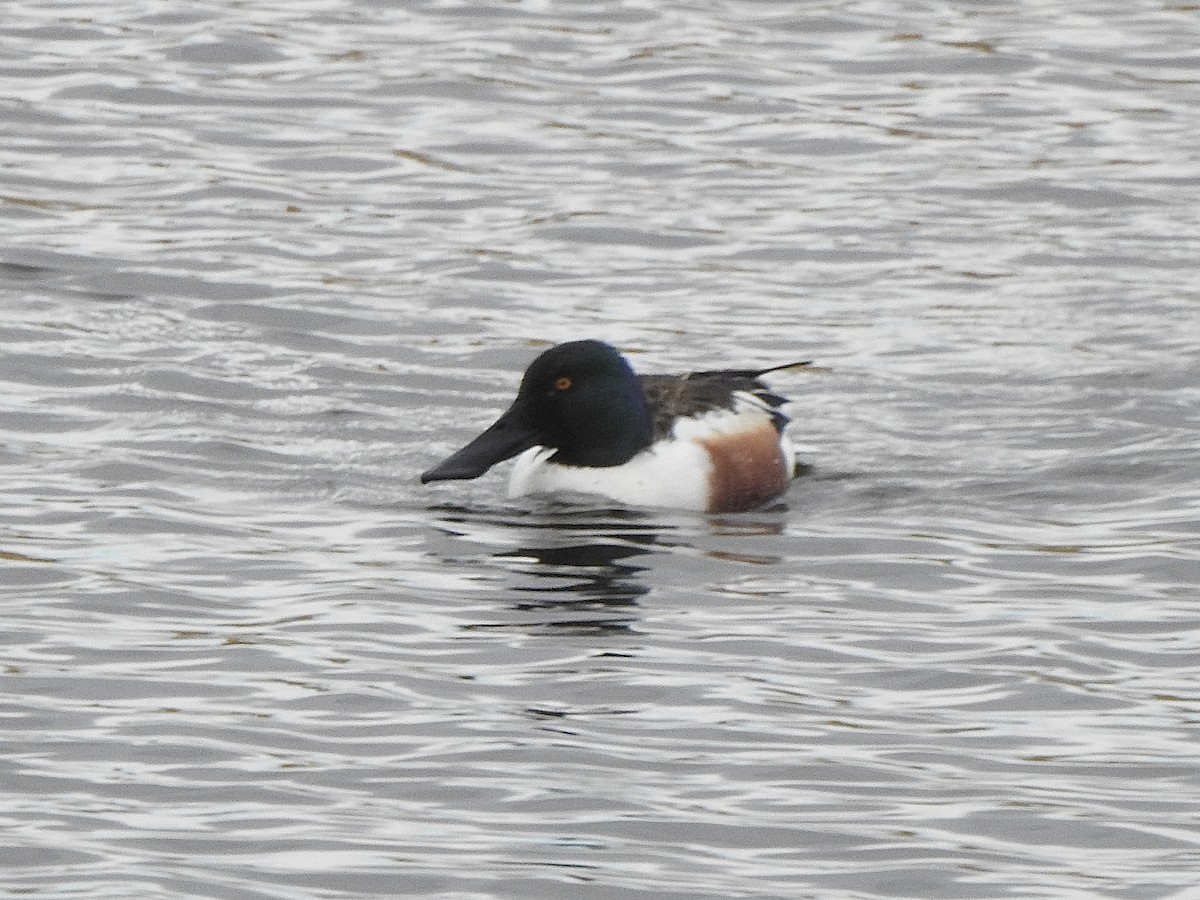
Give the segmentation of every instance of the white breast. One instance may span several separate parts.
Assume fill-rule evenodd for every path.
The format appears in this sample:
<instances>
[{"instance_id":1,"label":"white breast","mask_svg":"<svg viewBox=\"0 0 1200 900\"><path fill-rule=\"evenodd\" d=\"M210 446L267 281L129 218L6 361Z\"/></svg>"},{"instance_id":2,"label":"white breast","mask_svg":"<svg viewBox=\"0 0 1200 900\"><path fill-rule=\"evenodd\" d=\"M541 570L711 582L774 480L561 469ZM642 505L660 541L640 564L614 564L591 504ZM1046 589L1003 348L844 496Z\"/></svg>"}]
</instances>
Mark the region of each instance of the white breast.
<instances>
[{"instance_id":1,"label":"white breast","mask_svg":"<svg viewBox=\"0 0 1200 900\"><path fill-rule=\"evenodd\" d=\"M708 509L711 463L704 448L690 440L672 440L655 444L622 465L599 468L569 466L547 462L555 450L536 446L517 457L510 479L509 497L530 494L586 493L607 497L625 505L662 507L703 511Z\"/></svg>"}]
</instances>

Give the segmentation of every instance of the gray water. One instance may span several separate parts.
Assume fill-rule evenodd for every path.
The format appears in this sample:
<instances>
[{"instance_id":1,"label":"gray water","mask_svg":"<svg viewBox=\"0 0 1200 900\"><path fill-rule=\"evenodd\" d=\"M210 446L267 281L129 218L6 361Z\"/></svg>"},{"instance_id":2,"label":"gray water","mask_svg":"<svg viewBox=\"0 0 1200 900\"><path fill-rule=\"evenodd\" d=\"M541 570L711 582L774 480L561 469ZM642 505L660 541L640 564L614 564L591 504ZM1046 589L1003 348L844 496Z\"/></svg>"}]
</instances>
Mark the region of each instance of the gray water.
<instances>
[{"instance_id":1,"label":"gray water","mask_svg":"<svg viewBox=\"0 0 1200 900\"><path fill-rule=\"evenodd\" d=\"M1163 2L507 2L39 2L7 4L0 25L0 584L0 896L48 898L921 898L1200 898L1200 859L1200 10ZM505 499L503 470L474 482L419 486L416 474L470 437L509 400L525 364L547 343L587 336L617 343L643 372L816 360L814 371L777 374L809 473L776 509L721 517Z\"/></svg>"}]
</instances>

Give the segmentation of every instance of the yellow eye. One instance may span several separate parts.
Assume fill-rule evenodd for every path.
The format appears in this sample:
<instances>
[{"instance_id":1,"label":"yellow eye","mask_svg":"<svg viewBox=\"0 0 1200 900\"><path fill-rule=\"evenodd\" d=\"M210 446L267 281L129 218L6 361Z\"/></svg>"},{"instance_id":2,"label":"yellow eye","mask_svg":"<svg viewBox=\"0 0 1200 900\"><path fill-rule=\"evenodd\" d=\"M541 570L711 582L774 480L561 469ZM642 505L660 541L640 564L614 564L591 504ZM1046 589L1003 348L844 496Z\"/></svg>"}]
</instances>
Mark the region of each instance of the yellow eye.
<instances>
[{"instance_id":1,"label":"yellow eye","mask_svg":"<svg viewBox=\"0 0 1200 900\"><path fill-rule=\"evenodd\" d=\"M554 387L556 391L564 391L570 388L572 384L572 379L567 376L560 376L554 383Z\"/></svg>"}]
</instances>

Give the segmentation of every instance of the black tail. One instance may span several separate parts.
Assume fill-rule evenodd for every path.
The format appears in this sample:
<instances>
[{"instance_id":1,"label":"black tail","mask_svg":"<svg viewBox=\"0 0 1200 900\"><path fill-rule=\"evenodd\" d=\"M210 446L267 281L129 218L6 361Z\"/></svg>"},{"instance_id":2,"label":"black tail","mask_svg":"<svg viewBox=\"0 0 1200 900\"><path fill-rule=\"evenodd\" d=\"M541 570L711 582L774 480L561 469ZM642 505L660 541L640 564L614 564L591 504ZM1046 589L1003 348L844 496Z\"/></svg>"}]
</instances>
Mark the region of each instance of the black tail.
<instances>
[{"instance_id":1,"label":"black tail","mask_svg":"<svg viewBox=\"0 0 1200 900\"><path fill-rule=\"evenodd\" d=\"M763 375L778 371L804 367L812 365L812 360L807 360L778 365L762 369L726 369L697 372L690 373L688 377L707 376L722 376L755 379Z\"/></svg>"}]
</instances>

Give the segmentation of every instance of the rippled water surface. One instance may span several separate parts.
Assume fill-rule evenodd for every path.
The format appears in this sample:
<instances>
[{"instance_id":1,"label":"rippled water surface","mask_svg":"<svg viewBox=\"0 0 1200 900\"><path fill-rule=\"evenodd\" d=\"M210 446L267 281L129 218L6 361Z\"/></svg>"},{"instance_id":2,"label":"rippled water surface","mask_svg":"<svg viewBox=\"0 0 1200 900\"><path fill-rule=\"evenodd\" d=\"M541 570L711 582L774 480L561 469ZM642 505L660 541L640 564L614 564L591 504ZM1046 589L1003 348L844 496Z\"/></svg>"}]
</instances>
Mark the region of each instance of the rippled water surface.
<instances>
[{"instance_id":1,"label":"rippled water surface","mask_svg":"<svg viewBox=\"0 0 1200 900\"><path fill-rule=\"evenodd\" d=\"M41 2L9 4L0 23L0 465L0 796L2 896L56 898L1025 898L1200 898L1200 865L1200 10L1164 2L536 2ZM810 472L775 509L724 517L504 499L504 476L422 487L415 476L491 420L541 346L586 335L618 343L643 372L816 360L813 371L777 373Z\"/></svg>"}]
</instances>

